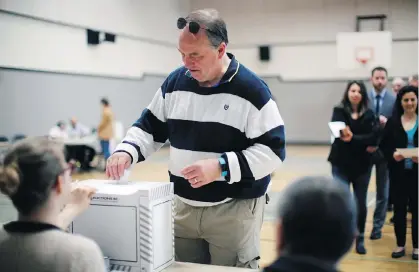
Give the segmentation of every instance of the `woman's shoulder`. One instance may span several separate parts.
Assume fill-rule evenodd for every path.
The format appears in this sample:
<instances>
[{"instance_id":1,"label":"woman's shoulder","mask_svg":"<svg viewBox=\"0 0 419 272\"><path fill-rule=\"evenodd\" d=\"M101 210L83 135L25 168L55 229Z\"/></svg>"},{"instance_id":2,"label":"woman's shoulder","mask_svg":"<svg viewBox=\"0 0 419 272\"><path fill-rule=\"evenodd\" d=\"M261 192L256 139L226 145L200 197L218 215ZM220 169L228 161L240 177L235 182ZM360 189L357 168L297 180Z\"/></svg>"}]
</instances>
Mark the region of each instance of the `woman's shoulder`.
<instances>
[{"instance_id":1,"label":"woman's shoulder","mask_svg":"<svg viewBox=\"0 0 419 272\"><path fill-rule=\"evenodd\" d=\"M100 249L97 243L92 239L85 236L79 234L75 234L62 231L61 234L62 235L64 239L71 241L71 242L78 250L83 249L87 251L100 251Z\"/></svg>"},{"instance_id":2,"label":"woman's shoulder","mask_svg":"<svg viewBox=\"0 0 419 272\"><path fill-rule=\"evenodd\" d=\"M333 107L334 110L344 110L344 105L343 107L342 103L338 103L340 104L335 104Z\"/></svg>"},{"instance_id":3,"label":"woman's shoulder","mask_svg":"<svg viewBox=\"0 0 419 272\"><path fill-rule=\"evenodd\" d=\"M53 230L40 233L39 239L47 241L51 248L60 248L60 251L63 251L70 256L71 255L78 254L95 255L102 254L100 249L97 243L93 239L77 234L75 234L60 230Z\"/></svg>"},{"instance_id":4,"label":"woman's shoulder","mask_svg":"<svg viewBox=\"0 0 419 272\"><path fill-rule=\"evenodd\" d=\"M333 110L334 113L337 113L348 114L347 110L345 108L342 104L336 104L338 105L334 105Z\"/></svg>"}]
</instances>

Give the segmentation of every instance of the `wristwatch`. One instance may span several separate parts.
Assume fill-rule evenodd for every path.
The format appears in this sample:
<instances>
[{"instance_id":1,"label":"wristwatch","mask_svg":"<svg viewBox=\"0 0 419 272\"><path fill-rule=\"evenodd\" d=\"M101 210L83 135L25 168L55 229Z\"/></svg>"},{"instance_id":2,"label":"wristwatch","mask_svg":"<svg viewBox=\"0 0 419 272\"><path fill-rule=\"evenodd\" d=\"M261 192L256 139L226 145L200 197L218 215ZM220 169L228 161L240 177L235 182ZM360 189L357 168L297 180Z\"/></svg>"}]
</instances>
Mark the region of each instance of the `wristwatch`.
<instances>
[{"instance_id":1,"label":"wristwatch","mask_svg":"<svg viewBox=\"0 0 419 272\"><path fill-rule=\"evenodd\" d=\"M220 157L219 159L218 157L219 164L220 162L221 170L221 176L223 177L227 176L228 172L227 166L226 162L224 158Z\"/></svg>"}]
</instances>

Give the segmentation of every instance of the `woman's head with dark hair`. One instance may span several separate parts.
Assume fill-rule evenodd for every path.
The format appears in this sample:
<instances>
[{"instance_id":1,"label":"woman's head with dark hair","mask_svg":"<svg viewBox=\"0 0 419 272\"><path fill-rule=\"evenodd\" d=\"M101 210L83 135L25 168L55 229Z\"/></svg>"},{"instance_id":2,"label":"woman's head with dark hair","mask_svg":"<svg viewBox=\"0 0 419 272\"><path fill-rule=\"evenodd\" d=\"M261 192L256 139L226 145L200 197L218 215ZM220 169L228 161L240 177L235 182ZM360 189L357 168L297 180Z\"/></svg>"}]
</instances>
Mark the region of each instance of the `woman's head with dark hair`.
<instances>
[{"instance_id":1,"label":"woman's head with dark hair","mask_svg":"<svg viewBox=\"0 0 419 272\"><path fill-rule=\"evenodd\" d=\"M395 107L394 110L393 114L397 117L399 117L406 113L411 113L416 112L414 113L418 114L418 87L416 87L411 85L407 85L403 87L402 87L398 93L394 107Z\"/></svg>"},{"instance_id":2,"label":"woman's head with dark hair","mask_svg":"<svg viewBox=\"0 0 419 272\"><path fill-rule=\"evenodd\" d=\"M361 113L365 112L367 110L368 106L368 98L366 88L364 83L360 81L350 81L348 83L342 99L341 103L344 108L350 112L354 112L354 108L356 108L356 112Z\"/></svg>"},{"instance_id":3,"label":"woman's head with dark hair","mask_svg":"<svg viewBox=\"0 0 419 272\"><path fill-rule=\"evenodd\" d=\"M71 192L71 173L72 167L66 163L64 152L64 145L57 141L51 140L46 137L36 137L32 138L27 138L16 143L8 152L5 157L3 165L0 165L0 192L8 196L12 201L19 214L25 216L29 216L40 211L43 208L48 207L59 211L63 205L67 202Z\"/></svg>"}]
</instances>

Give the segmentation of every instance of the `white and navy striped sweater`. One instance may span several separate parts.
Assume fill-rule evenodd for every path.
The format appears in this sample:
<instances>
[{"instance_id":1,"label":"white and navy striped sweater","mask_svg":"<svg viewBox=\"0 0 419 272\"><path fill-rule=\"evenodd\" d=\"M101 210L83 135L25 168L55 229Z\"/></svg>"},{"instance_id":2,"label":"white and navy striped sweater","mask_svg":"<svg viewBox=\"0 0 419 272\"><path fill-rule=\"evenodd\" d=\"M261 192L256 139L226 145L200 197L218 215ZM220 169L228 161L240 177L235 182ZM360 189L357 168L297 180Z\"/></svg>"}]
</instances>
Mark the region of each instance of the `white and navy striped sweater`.
<instances>
[{"instance_id":1,"label":"white and navy striped sweater","mask_svg":"<svg viewBox=\"0 0 419 272\"><path fill-rule=\"evenodd\" d=\"M257 198L265 194L270 181L270 174L285 160L285 139L284 124L277 107L266 84L252 72L238 62L233 55L229 54L232 60L226 73L217 87L200 87L197 81L190 76L186 68L182 67L171 73L158 90L149 106L144 110L141 116L128 131L126 136L117 147L115 152L127 152L131 156L134 163L143 161L164 144L168 138L171 146L169 169L170 181L174 183L175 194L188 204L196 206L208 206L224 202L232 198L240 199ZM180 173L183 168L201 159L216 158L221 156L226 160L229 171L226 177L199 188L192 188L190 184Z\"/></svg>"}]
</instances>

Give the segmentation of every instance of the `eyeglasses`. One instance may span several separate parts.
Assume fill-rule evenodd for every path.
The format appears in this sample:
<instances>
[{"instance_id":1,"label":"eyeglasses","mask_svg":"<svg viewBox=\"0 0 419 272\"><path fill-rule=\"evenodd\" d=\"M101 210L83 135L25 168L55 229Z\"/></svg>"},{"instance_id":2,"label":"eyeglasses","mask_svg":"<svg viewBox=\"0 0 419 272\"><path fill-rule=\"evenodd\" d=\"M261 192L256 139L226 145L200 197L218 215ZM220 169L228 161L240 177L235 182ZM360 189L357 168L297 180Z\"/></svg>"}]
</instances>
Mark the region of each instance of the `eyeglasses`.
<instances>
[{"instance_id":1,"label":"eyeglasses","mask_svg":"<svg viewBox=\"0 0 419 272\"><path fill-rule=\"evenodd\" d=\"M187 24L190 32L195 35L196 34L198 33L200 29L204 29L221 38L223 42L224 41L225 41L224 37L218 33L214 31L213 31L206 27L202 27L200 24L194 21L190 21L188 25L188 21L184 18L182 18L182 17L177 20L177 25L178 29L184 29Z\"/></svg>"}]
</instances>

